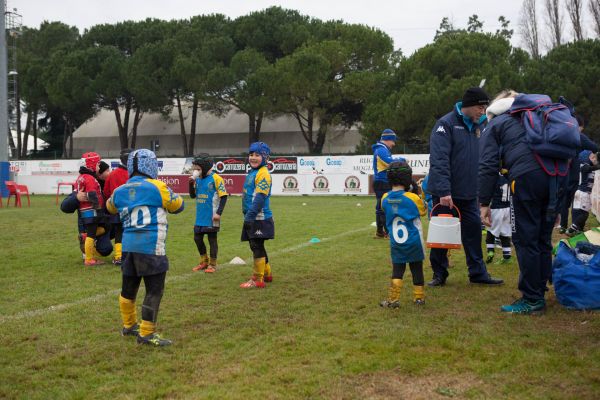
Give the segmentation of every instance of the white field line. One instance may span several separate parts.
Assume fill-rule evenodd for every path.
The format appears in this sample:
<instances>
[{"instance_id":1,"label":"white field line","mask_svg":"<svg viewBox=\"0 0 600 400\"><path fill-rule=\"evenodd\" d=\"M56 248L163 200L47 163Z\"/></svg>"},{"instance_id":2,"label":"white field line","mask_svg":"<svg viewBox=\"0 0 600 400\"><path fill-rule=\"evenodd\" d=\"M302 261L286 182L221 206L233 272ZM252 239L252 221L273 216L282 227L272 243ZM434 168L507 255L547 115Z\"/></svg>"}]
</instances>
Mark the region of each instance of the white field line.
<instances>
[{"instance_id":1,"label":"white field line","mask_svg":"<svg viewBox=\"0 0 600 400\"><path fill-rule=\"evenodd\" d=\"M0 316L0 324L7 322L14 321L41 316L49 313L62 311L80 305L100 302L110 297L117 297L121 289L110 290L110 291L71 302L54 305L40 309L24 311L11 315ZM308 242L304 242L299 244L275 251L269 253L269 257L292 252L315 244ZM328 237L321 239L321 243L334 240L372 229L370 225L369 227L362 228L344 232ZM198 273L188 273L169 277L167 277L167 283L179 282L197 274ZM231 265L233 264L221 264L220 269ZM251 258L244 261L251 262Z\"/></svg>"}]
</instances>

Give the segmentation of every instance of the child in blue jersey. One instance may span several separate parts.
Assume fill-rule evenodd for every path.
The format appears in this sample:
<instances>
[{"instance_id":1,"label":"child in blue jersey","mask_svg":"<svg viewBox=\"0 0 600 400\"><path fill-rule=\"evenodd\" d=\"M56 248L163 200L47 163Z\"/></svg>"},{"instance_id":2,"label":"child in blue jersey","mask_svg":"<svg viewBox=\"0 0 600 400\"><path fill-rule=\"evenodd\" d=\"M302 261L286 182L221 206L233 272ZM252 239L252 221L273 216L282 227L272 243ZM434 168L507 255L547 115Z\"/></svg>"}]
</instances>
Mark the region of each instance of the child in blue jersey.
<instances>
[{"instance_id":1,"label":"child in blue jersey","mask_svg":"<svg viewBox=\"0 0 600 400\"><path fill-rule=\"evenodd\" d=\"M413 295L414 303L418 305L424 304L424 285L423 262L425 255L420 217L425 215L427 210L423 200L417 194L407 191L411 185L412 179L412 170L406 162L391 162L387 172L388 180L393 189L382 197L382 207L385 213L386 223L389 232L392 264L393 270L387 299L380 302L381 307L399 308L399 298L407 262L409 264L413 280Z\"/></svg>"},{"instance_id":2,"label":"child in blue jersey","mask_svg":"<svg viewBox=\"0 0 600 400\"><path fill-rule=\"evenodd\" d=\"M220 229L220 220L227 200L228 194L226 191L223 179L212 170L214 161L208 154L204 153L196 157L192 162L193 173L190 177L189 186L189 191L190 197L196 199L196 219L194 229L194 240L200 254L200 262L197 266L193 268L193 271L203 271L207 273L212 273L216 271L218 250L217 235ZM207 249L204 243L204 235L207 235L210 248L210 260L207 254Z\"/></svg>"},{"instance_id":3,"label":"child in blue jersey","mask_svg":"<svg viewBox=\"0 0 600 400\"><path fill-rule=\"evenodd\" d=\"M185 208L182 198L171 191L164 182L156 179L158 174L158 162L155 154L146 148L130 152L127 163L128 172L130 177L126 183L115 190L107 203L107 209L112 214L119 213L123 227L122 250L122 287L119 299L120 311L123 322L122 335L137 336L137 343L158 346L170 345L171 341L160 337L156 332L157 316L164 289L164 284L169 264L166 254L165 244L167 233L167 213L179 213ZM142 307L142 321L138 326L135 301L142 278L144 281L146 292Z\"/></svg>"},{"instance_id":4,"label":"child in blue jersey","mask_svg":"<svg viewBox=\"0 0 600 400\"><path fill-rule=\"evenodd\" d=\"M265 282L272 282L272 275L268 257L264 244L265 240L274 239L274 223L269 203L271 192L271 178L267 165L270 155L270 149L268 145L262 142L255 142L250 145L248 159L251 169L245 180L242 201L242 208L244 219L241 241L248 241L253 254L253 274L251 279L241 284L241 288L265 288Z\"/></svg>"}]
</instances>

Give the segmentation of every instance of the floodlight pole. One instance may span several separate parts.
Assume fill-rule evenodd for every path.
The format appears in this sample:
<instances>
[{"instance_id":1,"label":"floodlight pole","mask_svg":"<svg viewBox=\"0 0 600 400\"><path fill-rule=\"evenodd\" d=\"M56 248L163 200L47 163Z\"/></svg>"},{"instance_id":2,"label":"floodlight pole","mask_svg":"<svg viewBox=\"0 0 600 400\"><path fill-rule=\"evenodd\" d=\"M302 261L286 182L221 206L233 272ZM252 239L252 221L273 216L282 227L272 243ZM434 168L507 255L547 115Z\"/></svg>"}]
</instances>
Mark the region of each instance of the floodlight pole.
<instances>
[{"instance_id":1,"label":"floodlight pole","mask_svg":"<svg viewBox=\"0 0 600 400\"><path fill-rule=\"evenodd\" d=\"M9 180L9 169L8 144L9 125L8 124L7 97L7 56L6 33L6 25L5 21L6 15L6 0L0 0L0 9L2 13L0 20L0 196L8 195L5 185L5 180Z\"/></svg>"}]
</instances>

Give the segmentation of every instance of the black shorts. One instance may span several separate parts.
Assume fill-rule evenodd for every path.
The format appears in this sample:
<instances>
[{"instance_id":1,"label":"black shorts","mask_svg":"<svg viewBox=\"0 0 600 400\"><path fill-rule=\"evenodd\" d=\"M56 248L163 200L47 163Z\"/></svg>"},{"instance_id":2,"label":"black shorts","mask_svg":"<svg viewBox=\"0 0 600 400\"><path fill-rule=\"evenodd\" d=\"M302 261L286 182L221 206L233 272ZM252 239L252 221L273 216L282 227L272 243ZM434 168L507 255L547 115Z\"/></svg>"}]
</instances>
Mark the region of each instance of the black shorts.
<instances>
[{"instance_id":1,"label":"black shorts","mask_svg":"<svg viewBox=\"0 0 600 400\"><path fill-rule=\"evenodd\" d=\"M214 233L219 232L220 228L221 227L205 226L199 226L195 225L194 228L194 233L197 234Z\"/></svg>"},{"instance_id":2,"label":"black shorts","mask_svg":"<svg viewBox=\"0 0 600 400\"><path fill-rule=\"evenodd\" d=\"M130 276L146 276L159 274L168 271L169 267L168 259L166 255L154 255L132 252L123 252L122 257L122 263L121 267L123 275Z\"/></svg>"},{"instance_id":3,"label":"black shorts","mask_svg":"<svg viewBox=\"0 0 600 400\"><path fill-rule=\"evenodd\" d=\"M258 220L254 221L252 228L247 230L243 229L242 228L241 241L248 241L251 239L263 239L267 240L270 239L274 239L274 223L273 218L270 218L266 220Z\"/></svg>"}]
</instances>

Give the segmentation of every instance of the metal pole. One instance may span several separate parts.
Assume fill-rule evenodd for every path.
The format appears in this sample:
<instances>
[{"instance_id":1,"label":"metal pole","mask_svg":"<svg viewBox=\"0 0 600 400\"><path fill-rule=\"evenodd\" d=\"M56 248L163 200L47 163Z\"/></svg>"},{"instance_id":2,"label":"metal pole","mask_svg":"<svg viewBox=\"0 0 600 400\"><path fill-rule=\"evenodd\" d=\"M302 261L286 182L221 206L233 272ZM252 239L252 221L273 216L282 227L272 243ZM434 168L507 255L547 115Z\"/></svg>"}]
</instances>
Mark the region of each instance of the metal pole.
<instances>
[{"instance_id":1,"label":"metal pole","mask_svg":"<svg viewBox=\"0 0 600 400\"><path fill-rule=\"evenodd\" d=\"M7 106L7 59L6 36L5 16L6 8L6 0L0 0L0 9L2 13L0 20L0 195L7 195L7 191L4 182L9 179L9 175L8 140L9 128Z\"/></svg>"}]
</instances>

